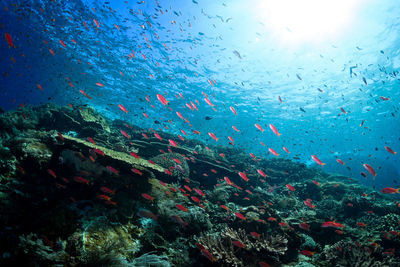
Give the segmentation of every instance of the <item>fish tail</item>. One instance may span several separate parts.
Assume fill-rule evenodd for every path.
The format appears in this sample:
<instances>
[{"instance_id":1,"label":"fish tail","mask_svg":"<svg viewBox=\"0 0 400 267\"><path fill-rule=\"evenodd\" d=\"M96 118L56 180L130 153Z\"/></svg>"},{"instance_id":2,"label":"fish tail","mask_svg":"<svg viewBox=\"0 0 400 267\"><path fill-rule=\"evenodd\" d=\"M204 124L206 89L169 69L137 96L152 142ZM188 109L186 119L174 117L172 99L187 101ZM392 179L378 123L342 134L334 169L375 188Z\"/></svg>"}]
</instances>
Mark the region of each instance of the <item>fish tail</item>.
<instances>
[{"instance_id":1,"label":"fish tail","mask_svg":"<svg viewBox=\"0 0 400 267\"><path fill-rule=\"evenodd\" d=\"M400 188L397 188L395 191L395 192L400 194Z\"/></svg>"},{"instance_id":2,"label":"fish tail","mask_svg":"<svg viewBox=\"0 0 400 267\"><path fill-rule=\"evenodd\" d=\"M321 163L321 167L322 166L326 165L326 163Z\"/></svg>"},{"instance_id":3,"label":"fish tail","mask_svg":"<svg viewBox=\"0 0 400 267\"><path fill-rule=\"evenodd\" d=\"M281 133L278 133L277 135L278 137L281 136Z\"/></svg>"}]
</instances>

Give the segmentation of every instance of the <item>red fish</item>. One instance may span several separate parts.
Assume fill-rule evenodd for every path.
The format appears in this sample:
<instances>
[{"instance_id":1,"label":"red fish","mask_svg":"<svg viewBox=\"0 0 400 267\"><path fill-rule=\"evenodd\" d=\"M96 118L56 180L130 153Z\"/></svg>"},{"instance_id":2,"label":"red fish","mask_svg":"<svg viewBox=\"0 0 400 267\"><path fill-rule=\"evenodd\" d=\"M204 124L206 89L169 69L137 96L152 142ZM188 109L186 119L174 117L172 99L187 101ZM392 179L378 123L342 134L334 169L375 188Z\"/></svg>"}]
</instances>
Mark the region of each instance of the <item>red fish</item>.
<instances>
[{"instance_id":1,"label":"red fish","mask_svg":"<svg viewBox=\"0 0 400 267\"><path fill-rule=\"evenodd\" d=\"M250 232L250 233L253 237L258 238L262 235L256 232Z\"/></svg>"},{"instance_id":2,"label":"red fish","mask_svg":"<svg viewBox=\"0 0 400 267\"><path fill-rule=\"evenodd\" d=\"M400 193L400 191L399 193L400 188L397 189L388 187L389 188L383 188L380 192L385 194L389 194Z\"/></svg>"},{"instance_id":3,"label":"red fish","mask_svg":"<svg viewBox=\"0 0 400 267\"><path fill-rule=\"evenodd\" d=\"M232 137L230 136L228 136L228 138L233 144L234 142L234 141Z\"/></svg>"},{"instance_id":4,"label":"red fish","mask_svg":"<svg viewBox=\"0 0 400 267\"><path fill-rule=\"evenodd\" d=\"M115 190L113 190L107 187L104 186L99 189L105 193L111 194L114 195L115 194Z\"/></svg>"},{"instance_id":5,"label":"red fish","mask_svg":"<svg viewBox=\"0 0 400 267\"><path fill-rule=\"evenodd\" d=\"M57 134L58 136L61 140L62 141L64 141L64 138L62 134L58 132Z\"/></svg>"},{"instance_id":6,"label":"red fish","mask_svg":"<svg viewBox=\"0 0 400 267\"><path fill-rule=\"evenodd\" d=\"M212 107L214 107L214 105L207 97L203 99L206 100L204 101Z\"/></svg>"},{"instance_id":7,"label":"red fish","mask_svg":"<svg viewBox=\"0 0 400 267\"><path fill-rule=\"evenodd\" d=\"M177 143L173 140L169 139L169 143L171 146L178 147Z\"/></svg>"},{"instance_id":8,"label":"red fish","mask_svg":"<svg viewBox=\"0 0 400 267\"><path fill-rule=\"evenodd\" d=\"M215 135L214 133L210 132L207 134L216 141L218 141L218 139Z\"/></svg>"},{"instance_id":9,"label":"red fish","mask_svg":"<svg viewBox=\"0 0 400 267\"><path fill-rule=\"evenodd\" d=\"M264 178L268 177L267 176L262 170L258 169L257 168L257 172Z\"/></svg>"},{"instance_id":10,"label":"red fish","mask_svg":"<svg viewBox=\"0 0 400 267\"><path fill-rule=\"evenodd\" d=\"M237 113L235 109L231 106L230 105L230 110L235 114L233 115L237 115Z\"/></svg>"},{"instance_id":11,"label":"red fish","mask_svg":"<svg viewBox=\"0 0 400 267\"><path fill-rule=\"evenodd\" d=\"M283 102L280 96L278 96L279 101L282 103L283 103Z\"/></svg>"},{"instance_id":12,"label":"red fish","mask_svg":"<svg viewBox=\"0 0 400 267\"><path fill-rule=\"evenodd\" d=\"M87 94L81 89L79 90L80 92L81 93L85 96L90 99L92 99L92 97L91 97Z\"/></svg>"},{"instance_id":13,"label":"red fish","mask_svg":"<svg viewBox=\"0 0 400 267\"><path fill-rule=\"evenodd\" d=\"M237 240L233 240L235 241L232 241L233 245L234 245L241 248L245 248L245 245L241 242Z\"/></svg>"},{"instance_id":14,"label":"red fish","mask_svg":"<svg viewBox=\"0 0 400 267\"><path fill-rule=\"evenodd\" d=\"M269 124L270 129L279 137L281 134L282 133L279 133L277 129L273 124Z\"/></svg>"},{"instance_id":15,"label":"red fish","mask_svg":"<svg viewBox=\"0 0 400 267\"><path fill-rule=\"evenodd\" d=\"M154 132L154 136L160 140L161 142L162 140L162 138L159 134L155 133Z\"/></svg>"},{"instance_id":16,"label":"red fish","mask_svg":"<svg viewBox=\"0 0 400 267\"><path fill-rule=\"evenodd\" d=\"M229 178L225 176L224 179L228 185L232 185L232 183Z\"/></svg>"},{"instance_id":17,"label":"red fish","mask_svg":"<svg viewBox=\"0 0 400 267\"><path fill-rule=\"evenodd\" d=\"M394 155L398 154L396 153L398 152L396 152L391 148L388 146L383 147L390 153Z\"/></svg>"},{"instance_id":18,"label":"red fish","mask_svg":"<svg viewBox=\"0 0 400 267\"><path fill-rule=\"evenodd\" d=\"M366 224L361 222L356 222L356 225L360 227L366 227Z\"/></svg>"},{"instance_id":19,"label":"red fish","mask_svg":"<svg viewBox=\"0 0 400 267\"><path fill-rule=\"evenodd\" d=\"M198 194L203 197L204 196L206 195L199 189L195 188L193 190Z\"/></svg>"},{"instance_id":20,"label":"red fish","mask_svg":"<svg viewBox=\"0 0 400 267\"><path fill-rule=\"evenodd\" d=\"M100 27L99 22L95 19L93 19L94 22L97 28L99 28Z\"/></svg>"},{"instance_id":21,"label":"red fish","mask_svg":"<svg viewBox=\"0 0 400 267\"><path fill-rule=\"evenodd\" d=\"M97 195L97 198L108 201L111 201L111 198L109 196L102 194L101 195Z\"/></svg>"},{"instance_id":22,"label":"red fish","mask_svg":"<svg viewBox=\"0 0 400 267\"><path fill-rule=\"evenodd\" d=\"M200 199L199 199L195 196L191 196L191 198L194 202L199 203L200 203Z\"/></svg>"},{"instance_id":23,"label":"red fish","mask_svg":"<svg viewBox=\"0 0 400 267\"><path fill-rule=\"evenodd\" d=\"M289 154L290 154L289 150L285 147L283 147L284 151L288 153Z\"/></svg>"},{"instance_id":24,"label":"red fish","mask_svg":"<svg viewBox=\"0 0 400 267\"><path fill-rule=\"evenodd\" d=\"M340 110L345 114L347 114L347 113L341 106Z\"/></svg>"},{"instance_id":25,"label":"red fish","mask_svg":"<svg viewBox=\"0 0 400 267\"><path fill-rule=\"evenodd\" d=\"M232 126L232 127L236 132L240 132L239 131L236 126Z\"/></svg>"},{"instance_id":26,"label":"red fish","mask_svg":"<svg viewBox=\"0 0 400 267\"><path fill-rule=\"evenodd\" d=\"M278 157L279 155L274 149L270 148L269 149L268 148L269 152Z\"/></svg>"},{"instance_id":27,"label":"red fish","mask_svg":"<svg viewBox=\"0 0 400 267\"><path fill-rule=\"evenodd\" d=\"M340 159L336 159L336 161L340 164L344 165L345 163Z\"/></svg>"},{"instance_id":28,"label":"red fish","mask_svg":"<svg viewBox=\"0 0 400 267\"><path fill-rule=\"evenodd\" d=\"M128 112L126 108L121 104L118 104L118 106L121 110L127 114Z\"/></svg>"},{"instance_id":29,"label":"red fish","mask_svg":"<svg viewBox=\"0 0 400 267\"><path fill-rule=\"evenodd\" d=\"M100 87L104 87L104 84L97 82L95 84ZM119 105L118 104L118 106L119 106Z\"/></svg>"},{"instance_id":30,"label":"red fish","mask_svg":"<svg viewBox=\"0 0 400 267\"><path fill-rule=\"evenodd\" d=\"M84 183L89 185L89 183L90 181L86 179L79 176L75 176L74 175L73 180L79 183Z\"/></svg>"},{"instance_id":31,"label":"red fish","mask_svg":"<svg viewBox=\"0 0 400 267\"><path fill-rule=\"evenodd\" d=\"M144 174L139 170L135 168L132 168L131 170L132 172L141 176Z\"/></svg>"},{"instance_id":32,"label":"red fish","mask_svg":"<svg viewBox=\"0 0 400 267\"><path fill-rule=\"evenodd\" d=\"M363 164L364 168L374 177L376 177L376 173L374 169L368 164L364 163L366 164Z\"/></svg>"},{"instance_id":33,"label":"red fish","mask_svg":"<svg viewBox=\"0 0 400 267\"><path fill-rule=\"evenodd\" d=\"M146 193L142 193L141 196L146 199L151 201L152 203L154 201L154 197L153 197Z\"/></svg>"},{"instance_id":34,"label":"red fish","mask_svg":"<svg viewBox=\"0 0 400 267\"><path fill-rule=\"evenodd\" d=\"M262 126L257 123L256 123L254 124L256 128L260 130L262 132L265 130L261 127Z\"/></svg>"},{"instance_id":35,"label":"red fish","mask_svg":"<svg viewBox=\"0 0 400 267\"><path fill-rule=\"evenodd\" d=\"M132 152L130 152L131 153L129 154L137 159L139 159L139 157L136 153Z\"/></svg>"},{"instance_id":36,"label":"red fish","mask_svg":"<svg viewBox=\"0 0 400 267\"><path fill-rule=\"evenodd\" d=\"M338 223L334 221L327 221L329 222L325 222L320 226L323 227L330 227L339 228L343 228L346 227L342 224Z\"/></svg>"},{"instance_id":37,"label":"red fish","mask_svg":"<svg viewBox=\"0 0 400 267\"><path fill-rule=\"evenodd\" d=\"M163 97L165 96L160 95L162 94L157 94L157 98L164 106L168 104L169 102Z\"/></svg>"},{"instance_id":38,"label":"red fish","mask_svg":"<svg viewBox=\"0 0 400 267\"><path fill-rule=\"evenodd\" d=\"M57 177L54 171L50 169L48 169L47 172L54 178L56 178Z\"/></svg>"},{"instance_id":39,"label":"red fish","mask_svg":"<svg viewBox=\"0 0 400 267\"><path fill-rule=\"evenodd\" d=\"M180 204L176 204L176 208L182 211L186 212L189 210L187 208Z\"/></svg>"},{"instance_id":40,"label":"red fish","mask_svg":"<svg viewBox=\"0 0 400 267\"><path fill-rule=\"evenodd\" d=\"M340 235L342 235L344 232L340 230L335 230L336 233Z\"/></svg>"},{"instance_id":41,"label":"red fish","mask_svg":"<svg viewBox=\"0 0 400 267\"><path fill-rule=\"evenodd\" d=\"M214 256L206 249L205 248L201 250L202 255L204 256L212 262L214 262L216 260Z\"/></svg>"},{"instance_id":42,"label":"red fish","mask_svg":"<svg viewBox=\"0 0 400 267\"><path fill-rule=\"evenodd\" d=\"M229 211L229 208L228 207L224 205L220 205L221 207L222 208L226 210L227 211Z\"/></svg>"},{"instance_id":43,"label":"red fish","mask_svg":"<svg viewBox=\"0 0 400 267\"><path fill-rule=\"evenodd\" d=\"M9 46L10 47L11 47L15 48L15 44L14 46L13 41L11 35L9 33L5 33L4 36L5 36L5 40L6 40Z\"/></svg>"},{"instance_id":44,"label":"red fish","mask_svg":"<svg viewBox=\"0 0 400 267\"><path fill-rule=\"evenodd\" d=\"M236 211L235 216L242 220L246 220L246 217L241 214L242 213L237 212Z\"/></svg>"},{"instance_id":45,"label":"red fish","mask_svg":"<svg viewBox=\"0 0 400 267\"><path fill-rule=\"evenodd\" d=\"M247 182L249 181L249 180L246 175L245 173L241 172L238 173L241 178Z\"/></svg>"},{"instance_id":46,"label":"red fish","mask_svg":"<svg viewBox=\"0 0 400 267\"><path fill-rule=\"evenodd\" d=\"M95 148L93 151L98 154L102 156L104 156L104 152L99 149Z\"/></svg>"},{"instance_id":47,"label":"red fish","mask_svg":"<svg viewBox=\"0 0 400 267\"><path fill-rule=\"evenodd\" d=\"M115 174L118 175L119 173L116 169L111 166L106 166L106 167L110 172Z\"/></svg>"},{"instance_id":48,"label":"red fish","mask_svg":"<svg viewBox=\"0 0 400 267\"><path fill-rule=\"evenodd\" d=\"M318 186L320 186L320 183L315 180L311 181Z\"/></svg>"},{"instance_id":49,"label":"red fish","mask_svg":"<svg viewBox=\"0 0 400 267\"><path fill-rule=\"evenodd\" d=\"M304 201L304 204L309 207L313 209L315 209L316 206L311 203L311 199L308 199Z\"/></svg>"},{"instance_id":50,"label":"red fish","mask_svg":"<svg viewBox=\"0 0 400 267\"><path fill-rule=\"evenodd\" d=\"M66 47L66 44L63 42L65 41L59 40L60 44L64 47Z\"/></svg>"},{"instance_id":51,"label":"red fish","mask_svg":"<svg viewBox=\"0 0 400 267\"><path fill-rule=\"evenodd\" d=\"M304 230L309 231L310 227L310 225L306 223L301 223L297 226L300 226L298 227Z\"/></svg>"},{"instance_id":52,"label":"red fish","mask_svg":"<svg viewBox=\"0 0 400 267\"><path fill-rule=\"evenodd\" d=\"M132 137L130 135L123 130L120 130L120 131L126 138L130 139Z\"/></svg>"},{"instance_id":53,"label":"red fish","mask_svg":"<svg viewBox=\"0 0 400 267\"><path fill-rule=\"evenodd\" d=\"M307 250L304 250L300 251L300 254L307 256L312 256L310 257L314 256L315 252L312 252Z\"/></svg>"},{"instance_id":54,"label":"red fish","mask_svg":"<svg viewBox=\"0 0 400 267\"><path fill-rule=\"evenodd\" d=\"M326 163L322 163L322 161L315 155L311 155L311 158L318 164L322 166L326 165L324 164Z\"/></svg>"},{"instance_id":55,"label":"red fish","mask_svg":"<svg viewBox=\"0 0 400 267\"><path fill-rule=\"evenodd\" d=\"M182 121L184 118L181 114L181 113L177 111L176 113L180 119L181 117Z\"/></svg>"},{"instance_id":56,"label":"red fish","mask_svg":"<svg viewBox=\"0 0 400 267\"><path fill-rule=\"evenodd\" d=\"M294 191L295 191L295 189L292 185L288 184L286 184L286 186L289 190Z\"/></svg>"}]
</instances>

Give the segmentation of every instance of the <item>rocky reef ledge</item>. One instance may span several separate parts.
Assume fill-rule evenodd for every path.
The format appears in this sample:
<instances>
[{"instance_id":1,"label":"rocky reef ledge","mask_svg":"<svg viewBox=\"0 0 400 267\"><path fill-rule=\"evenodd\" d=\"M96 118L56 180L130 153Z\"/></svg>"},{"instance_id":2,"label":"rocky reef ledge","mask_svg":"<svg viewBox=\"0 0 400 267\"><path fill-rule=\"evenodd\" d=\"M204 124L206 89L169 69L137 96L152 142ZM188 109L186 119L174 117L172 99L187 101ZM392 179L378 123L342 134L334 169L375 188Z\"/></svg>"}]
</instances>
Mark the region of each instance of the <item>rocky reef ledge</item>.
<instances>
[{"instance_id":1,"label":"rocky reef ledge","mask_svg":"<svg viewBox=\"0 0 400 267\"><path fill-rule=\"evenodd\" d=\"M62 107L51 105L23 108L0 115L0 266L325 266L400 266L400 205L392 196L379 193L364 187L351 178L327 173L287 159L253 158L243 151L232 147L212 146L186 137L182 138L165 132L142 129L121 120L110 121L88 106Z\"/></svg>"}]
</instances>

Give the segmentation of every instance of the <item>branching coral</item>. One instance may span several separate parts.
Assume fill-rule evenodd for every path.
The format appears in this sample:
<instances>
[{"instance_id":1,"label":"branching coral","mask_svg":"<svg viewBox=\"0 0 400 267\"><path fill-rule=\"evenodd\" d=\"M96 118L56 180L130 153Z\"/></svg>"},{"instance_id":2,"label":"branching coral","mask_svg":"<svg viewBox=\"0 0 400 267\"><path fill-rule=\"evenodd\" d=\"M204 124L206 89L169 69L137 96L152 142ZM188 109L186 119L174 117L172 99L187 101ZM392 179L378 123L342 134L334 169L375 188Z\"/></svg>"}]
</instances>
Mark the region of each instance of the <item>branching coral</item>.
<instances>
[{"instance_id":1,"label":"branching coral","mask_svg":"<svg viewBox=\"0 0 400 267\"><path fill-rule=\"evenodd\" d=\"M197 241L204 246L215 258L215 260L225 266L246 266L245 258L251 255L256 257L259 255L278 257L285 254L287 250L288 240L282 236L279 235L275 236L266 236L262 235L258 237L255 237L249 234L243 229L234 230L234 229L228 227L218 235L208 234L202 233ZM242 248L238 248L237 244L241 244Z\"/></svg>"},{"instance_id":2,"label":"branching coral","mask_svg":"<svg viewBox=\"0 0 400 267\"><path fill-rule=\"evenodd\" d=\"M326 266L332 266L345 267L349 266L354 267L367 267L390 266L397 266L393 259L389 258L382 258L381 253L377 253L380 248L371 248L371 246L356 245L351 241L341 240L335 244L325 249L323 253L323 257L326 261L324 262Z\"/></svg>"}]
</instances>

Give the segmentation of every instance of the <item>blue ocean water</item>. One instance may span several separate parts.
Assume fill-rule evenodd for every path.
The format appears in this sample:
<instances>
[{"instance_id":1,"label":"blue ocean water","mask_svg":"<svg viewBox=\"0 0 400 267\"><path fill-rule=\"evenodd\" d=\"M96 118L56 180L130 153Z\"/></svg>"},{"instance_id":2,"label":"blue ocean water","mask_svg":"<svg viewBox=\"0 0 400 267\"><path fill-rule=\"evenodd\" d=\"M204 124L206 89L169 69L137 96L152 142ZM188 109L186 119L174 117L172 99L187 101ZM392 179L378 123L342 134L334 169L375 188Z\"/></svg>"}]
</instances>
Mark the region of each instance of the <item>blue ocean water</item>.
<instances>
[{"instance_id":1,"label":"blue ocean water","mask_svg":"<svg viewBox=\"0 0 400 267\"><path fill-rule=\"evenodd\" d=\"M397 0L335 1L284 1L280 4L269 1L69 1L0 1L1 42L0 87L1 108L8 111L23 105L37 105L51 102L59 105L88 104L112 119L119 118L140 126L182 135L182 129L191 137L215 145L239 147L259 157L274 158L267 148L273 148L281 157L291 159L332 172L352 177L378 189L385 187L398 187L400 168L398 156L389 153L384 146L400 151L399 120L400 84L399 79L400 58L399 41L400 4ZM363 166L367 162L377 173L375 180ZM327 165L321 167L310 158L314 154ZM157 98L157 94L162 94L169 103L165 107ZM273 124L282 135L276 136L268 125ZM13 47L5 39L6 32L12 37ZM119 103L127 109L128 113L120 111ZM214 133L219 141L214 141L208 133ZM257 130L255 123L261 125L265 132ZM180 112L188 122L179 118L176 112ZM205 102L206 95L214 107ZM290 150L290 155L284 151L283 146ZM235 141L230 145L228 135ZM345 164L339 164L336 159L341 159ZM236 116L230 108L236 109Z\"/></svg>"}]
</instances>

